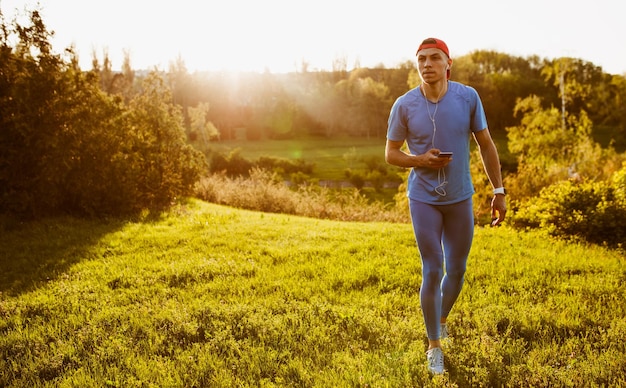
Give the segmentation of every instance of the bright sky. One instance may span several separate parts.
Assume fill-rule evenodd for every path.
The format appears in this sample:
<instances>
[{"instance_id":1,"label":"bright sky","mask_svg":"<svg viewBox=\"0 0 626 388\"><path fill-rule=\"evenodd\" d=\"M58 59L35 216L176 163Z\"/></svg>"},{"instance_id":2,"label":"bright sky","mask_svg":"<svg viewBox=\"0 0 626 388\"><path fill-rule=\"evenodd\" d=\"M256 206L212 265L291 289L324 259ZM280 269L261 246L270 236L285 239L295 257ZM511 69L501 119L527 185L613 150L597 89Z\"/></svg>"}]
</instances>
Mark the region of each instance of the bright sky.
<instances>
[{"instance_id":1,"label":"bright sky","mask_svg":"<svg viewBox=\"0 0 626 388\"><path fill-rule=\"evenodd\" d=\"M453 58L478 49L485 49L522 57L533 55L551 59L566 56L589 61L611 74L626 74L626 24L623 20L622 0L516 0L450 0L444 1L394 0L376 1L354 0L73 0L39 0L44 22L49 29L54 31L53 48L59 53L72 43L77 48L82 69L90 69L93 52L101 61L103 52L107 51L115 69L121 68L125 50L129 52L133 69L158 68L165 71L180 56L189 70L242 70L282 72L300 70L304 61L310 70L332 69L333 60L344 59L351 70L357 62L363 67L383 66L394 67L407 60L414 60L416 48L423 39L431 36L440 38L447 42ZM26 4L31 10L38 0L0 0L0 8L9 22L17 10L22 11Z\"/></svg>"}]
</instances>

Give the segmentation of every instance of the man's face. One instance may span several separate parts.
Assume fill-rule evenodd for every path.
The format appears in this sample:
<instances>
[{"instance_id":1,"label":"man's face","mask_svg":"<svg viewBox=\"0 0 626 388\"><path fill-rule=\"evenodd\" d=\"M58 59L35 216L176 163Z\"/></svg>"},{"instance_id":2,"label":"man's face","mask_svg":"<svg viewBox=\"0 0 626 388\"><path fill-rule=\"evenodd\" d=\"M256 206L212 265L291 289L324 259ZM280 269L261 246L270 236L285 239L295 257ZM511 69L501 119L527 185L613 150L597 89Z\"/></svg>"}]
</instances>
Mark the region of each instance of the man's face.
<instances>
[{"instance_id":1,"label":"man's face","mask_svg":"<svg viewBox=\"0 0 626 388\"><path fill-rule=\"evenodd\" d=\"M427 49L420 50L417 57L418 68L420 76L425 83L435 82L441 79L446 79L446 72L450 62L447 56L440 49L434 48L425 48Z\"/></svg>"}]
</instances>

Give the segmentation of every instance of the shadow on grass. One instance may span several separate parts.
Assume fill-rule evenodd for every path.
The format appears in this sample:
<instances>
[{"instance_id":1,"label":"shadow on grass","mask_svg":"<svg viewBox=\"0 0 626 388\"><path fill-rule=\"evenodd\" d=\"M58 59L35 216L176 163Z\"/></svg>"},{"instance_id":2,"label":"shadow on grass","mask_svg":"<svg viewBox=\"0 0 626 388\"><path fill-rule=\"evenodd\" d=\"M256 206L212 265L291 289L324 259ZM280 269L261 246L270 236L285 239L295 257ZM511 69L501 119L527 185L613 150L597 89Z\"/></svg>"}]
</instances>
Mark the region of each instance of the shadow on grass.
<instances>
[{"instance_id":1,"label":"shadow on grass","mask_svg":"<svg viewBox=\"0 0 626 388\"><path fill-rule=\"evenodd\" d=\"M0 293L15 296L38 288L48 282L57 278L67 271L71 266L82 261L95 258L101 255L96 247L102 237L123 227L127 223L121 220L111 221L80 219L68 217L59 217L34 221L22 222L10 218L2 217L0 221Z\"/></svg>"}]
</instances>

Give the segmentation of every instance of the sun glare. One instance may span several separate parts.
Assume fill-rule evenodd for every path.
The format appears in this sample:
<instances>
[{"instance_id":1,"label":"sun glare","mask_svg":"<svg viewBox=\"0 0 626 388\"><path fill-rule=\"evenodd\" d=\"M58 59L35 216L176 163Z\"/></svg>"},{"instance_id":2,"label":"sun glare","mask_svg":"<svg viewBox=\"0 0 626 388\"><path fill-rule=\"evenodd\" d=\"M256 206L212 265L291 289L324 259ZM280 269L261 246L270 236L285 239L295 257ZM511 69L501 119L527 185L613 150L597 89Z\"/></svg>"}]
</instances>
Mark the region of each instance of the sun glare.
<instances>
[{"instance_id":1,"label":"sun glare","mask_svg":"<svg viewBox=\"0 0 626 388\"><path fill-rule=\"evenodd\" d=\"M190 71L215 70L269 72L288 72L300 70L305 66L312 70L322 68L331 69L333 59L329 57L328 41L333 39L334 29L311 23L310 18L321 20L320 12L328 12L323 8L316 6L303 7L291 2L280 2L280 7L263 2L240 0L202 3L182 0L165 7L160 3L133 2L114 0L110 3L87 4L82 2L78 4L67 0L58 0L53 3L44 2L42 14L49 28L55 31L54 45L64 48L71 44L75 44L82 67L91 67L93 54L102 59L105 52L112 61L114 68L121 68L126 51L130 58L132 67L142 69L155 67L166 71L172 63L181 59ZM100 15L96 18L90 17L76 18L71 29L66 24L67 9L74 9L78 15ZM81 34L76 31L89 31L89 34Z\"/></svg>"},{"instance_id":2,"label":"sun glare","mask_svg":"<svg viewBox=\"0 0 626 388\"><path fill-rule=\"evenodd\" d=\"M11 20L15 11L34 10L39 3L44 22L49 29L55 31L53 47L58 53L74 44L82 67L90 69L93 55L101 58L106 51L115 68L121 69L126 51L130 57L132 67L136 69L166 69L180 58L190 71L212 70L289 72L303 70L332 70L334 62L343 61L348 70L358 65L372 67L380 65L393 66L414 59L414 52L419 40L429 36L437 36L447 41L453 56L465 55L474 50L492 50L518 56L536 55L547 58L567 56L588 60L610 72L621 74L626 71L626 51L609 49L596 41L598 36L613 36L612 47L622 47L626 42L626 24L622 23L619 12L605 12L615 8L615 0L597 0L592 9L572 6L564 18L561 3L538 0L527 0L512 19L508 6L498 4L496 11L502 11L486 24L478 24L467 30L467 21L482 7L460 0L450 0L445 9L455 9L454 13L442 13L445 23L436 17L422 17L424 4L402 0L390 0L384 4L345 0L294 1L290 0L214 0L203 2L195 0L160 1L144 0L0 0L5 20ZM525 20L534 19L536 28L528 29ZM583 22L592 29L593 34L579 27ZM478 0L479 3L497 3L492 0Z\"/></svg>"}]
</instances>

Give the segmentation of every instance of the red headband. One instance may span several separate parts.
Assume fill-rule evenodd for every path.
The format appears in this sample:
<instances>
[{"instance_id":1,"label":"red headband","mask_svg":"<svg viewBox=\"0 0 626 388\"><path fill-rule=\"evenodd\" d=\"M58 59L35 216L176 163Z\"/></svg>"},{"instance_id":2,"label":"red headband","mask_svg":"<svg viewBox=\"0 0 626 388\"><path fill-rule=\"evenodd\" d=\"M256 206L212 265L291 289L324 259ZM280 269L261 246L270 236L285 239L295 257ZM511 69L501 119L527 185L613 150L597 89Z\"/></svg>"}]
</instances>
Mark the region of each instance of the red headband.
<instances>
[{"instance_id":1,"label":"red headband","mask_svg":"<svg viewBox=\"0 0 626 388\"><path fill-rule=\"evenodd\" d=\"M445 42L439 39L433 38L426 38L421 44L418 49L416 53L417 54L420 50L430 48L436 48L441 50L450 58L449 50Z\"/></svg>"}]
</instances>

